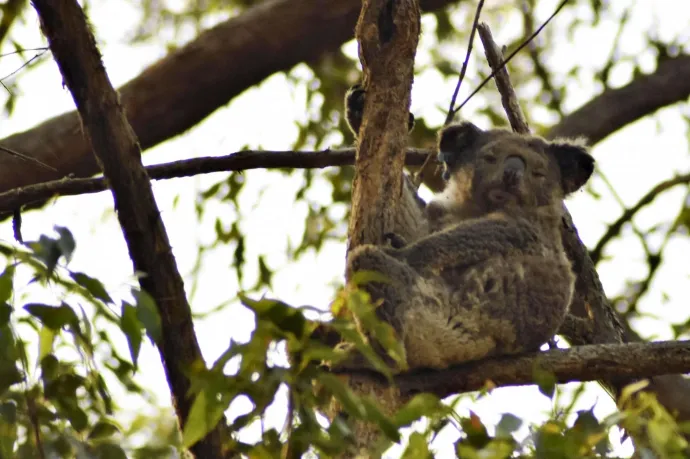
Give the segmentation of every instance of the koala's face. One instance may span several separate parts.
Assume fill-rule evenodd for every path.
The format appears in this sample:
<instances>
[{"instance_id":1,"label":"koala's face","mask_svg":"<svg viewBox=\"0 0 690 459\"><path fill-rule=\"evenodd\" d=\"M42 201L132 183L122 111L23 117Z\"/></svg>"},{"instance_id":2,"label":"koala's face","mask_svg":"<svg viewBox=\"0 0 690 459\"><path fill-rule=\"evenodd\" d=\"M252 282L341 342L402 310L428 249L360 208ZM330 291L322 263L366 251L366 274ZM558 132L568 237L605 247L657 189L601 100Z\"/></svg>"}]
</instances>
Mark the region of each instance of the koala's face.
<instances>
[{"instance_id":1,"label":"koala's face","mask_svg":"<svg viewBox=\"0 0 690 459\"><path fill-rule=\"evenodd\" d=\"M490 211L514 207L527 208L548 205L583 186L593 172L594 160L582 146L561 142L549 142L537 137L524 136L504 130L483 131L469 122L445 128L441 134L439 144L439 160L445 164L444 178L453 182L456 188L463 190L465 200L470 200L482 208Z\"/></svg>"}]
</instances>

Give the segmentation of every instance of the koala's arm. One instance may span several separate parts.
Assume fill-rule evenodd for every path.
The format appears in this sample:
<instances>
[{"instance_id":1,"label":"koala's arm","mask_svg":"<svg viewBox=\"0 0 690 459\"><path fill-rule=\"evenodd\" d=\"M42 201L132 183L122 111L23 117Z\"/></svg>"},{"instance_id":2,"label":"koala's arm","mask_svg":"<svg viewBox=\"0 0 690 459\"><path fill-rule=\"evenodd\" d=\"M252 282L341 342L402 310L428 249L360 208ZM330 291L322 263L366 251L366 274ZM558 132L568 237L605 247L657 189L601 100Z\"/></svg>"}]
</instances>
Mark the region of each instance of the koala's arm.
<instances>
[{"instance_id":1,"label":"koala's arm","mask_svg":"<svg viewBox=\"0 0 690 459\"><path fill-rule=\"evenodd\" d=\"M475 264L495 256L509 254L529 250L540 245L539 236L535 229L525 222L510 220L500 220L484 218L474 221L464 222L449 229L434 233L415 242L401 249L386 249L388 254L405 262L416 270L429 270L436 271L455 266Z\"/></svg>"}]
</instances>

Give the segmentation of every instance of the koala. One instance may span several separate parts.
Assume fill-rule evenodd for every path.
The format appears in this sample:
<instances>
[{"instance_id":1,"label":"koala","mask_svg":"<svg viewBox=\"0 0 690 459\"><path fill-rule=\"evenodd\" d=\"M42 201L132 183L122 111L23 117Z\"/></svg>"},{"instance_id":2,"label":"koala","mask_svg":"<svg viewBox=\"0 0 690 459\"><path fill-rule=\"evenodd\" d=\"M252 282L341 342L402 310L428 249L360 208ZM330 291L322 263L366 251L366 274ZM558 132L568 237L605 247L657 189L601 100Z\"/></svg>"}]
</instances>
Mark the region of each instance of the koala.
<instances>
[{"instance_id":1,"label":"koala","mask_svg":"<svg viewBox=\"0 0 690 459\"><path fill-rule=\"evenodd\" d=\"M403 187L402 194L398 202L398 208L395 215L394 231L387 236L389 242L392 246L400 248L407 244L407 241L415 240L429 233L428 220L425 214L426 202L419 197L411 179L407 174L403 174ZM362 121L366 98L366 90L358 84L351 87L345 95L345 116L348 126L357 139ZM415 121L413 114L409 112L408 121L408 132L413 129Z\"/></svg>"},{"instance_id":2,"label":"koala","mask_svg":"<svg viewBox=\"0 0 690 459\"><path fill-rule=\"evenodd\" d=\"M445 165L446 190L429 205L426 213L435 231L402 247L359 246L350 253L347 267L348 279L355 272L365 270L381 272L389 282L371 282L361 286L380 304L377 308L378 317L393 327L406 352L407 367L443 369L451 365L492 356L536 351L554 336L566 317L574 288L575 277L562 245L560 231L563 213L562 199L585 184L593 172L594 160L583 145L567 141L549 141L504 130L482 130L471 123L466 122L444 128L439 135L439 158ZM340 366L358 368L367 366L362 357L354 355Z\"/></svg>"},{"instance_id":3,"label":"koala","mask_svg":"<svg viewBox=\"0 0 690 459\"><path fill-rule=\"evenodd\" d=\"M348 89L345 96L345 113L347 124L357 139L363 118L363 116L366 98L366 91L361 84L356 84ZM408 113L408 132L413 130L415 122L415 118L412 113Z\"/></svg>"}]
</instances>

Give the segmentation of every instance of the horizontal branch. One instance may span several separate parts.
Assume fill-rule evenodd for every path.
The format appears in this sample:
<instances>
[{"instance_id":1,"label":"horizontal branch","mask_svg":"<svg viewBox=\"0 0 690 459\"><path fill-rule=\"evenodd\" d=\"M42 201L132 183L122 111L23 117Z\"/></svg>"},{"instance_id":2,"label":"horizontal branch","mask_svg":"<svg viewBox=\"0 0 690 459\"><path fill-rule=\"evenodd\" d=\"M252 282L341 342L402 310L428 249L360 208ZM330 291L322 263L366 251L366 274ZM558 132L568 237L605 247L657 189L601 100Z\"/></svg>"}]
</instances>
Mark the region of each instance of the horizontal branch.
<instances>
[{"instance_id":1,"label":"horizontal branch","mask_svg":"<svg viewBox=\"0 0 690 459\"><path fill-rule=\"evenodd\" d=\"M690 97L690 55L682 55L660 62L653 73L637 77L626 85L619 88L606 90L572 113L566 116L546 134L548 138L567 137L565 138L585 137L589 144L593 145L625 126L666 106L685 101Z\"/></svg>"},{"instance_id":2,"label":"horizontal branch","mask_svg":"<svg viewBox=\"0 0 690 459\"><path fill-rule=\"evenodd\" d=\"M394 379L402 394L408 396L422 392L432 393L441 398L456 394L479 390L486 387L488 380L496 387L528 385L534 384L534 369L538 368L554 375L557 383L604 380L618 378L644 378L662 375L690 372L690 341L663 341L665 342L576 346L568 349L559 349L516 356L503 356L455 366L445 370L421 370L398 375ZM347 374L354 378L373 381L381 385L387 385L382 375L367 371L348 371Z\"/></svg>"},{"instance_id":3,"label":"horizontal branch","mask_svg":"<svg viewBox=\"0 0 690 459\"><path fill-rule=\"evenodd\" d=\"M601 258L604 247L608 242L619 234L624 224L631 221L640 210L651 203L663 192L678 185L690 183L690 174L684 174L672 178L656 185L647 193L633 206L625 210L618 219L609 226L607 230L590 253L591 260L596 264Z\"/></svg>"},{"instance_id":4,"label":"horizontal branch","mask_svg":"<svg viewBox=\"0 0 690 459\"><path fill-rule=\"evenodd\" d=\"M306 151L243 151L217 157L202 157L145 167L149 177L156 180L186 177L207 173L256 169L299 168L304 169L323 168L333 166L353 165L354 161L355 149L344 149L340 150ZM96 178L73 179L67 178L23 187L0 193L0 218L11 214L14 210L26 205L43 202L52 197L102 192L108 188L107 183L101 176ZM406 159L406 165L420 166L430 151L417 149L408 149Z\"/></svg>"},{"instance_id":5,"label":"horizontal branch","mask_svg":"<svg viewBox=\"0 0 690 459\"><path fill-rule=\"evenodd\" d=\"M352 39L355 25L362 4L360 0L266 0L248 8L241 13L200 33L195 39L171 52L118 89L129 121L139 140L143 151L190 129L238 95L276 73L289 70L299 63L316 61L324 54L338 49L345 42ZM77 177L87 177L100 172L92 152L83 135L78 114L72 111L52 118L23 132L0 139L1 145L42 162L58 170L51 171L7 155L0 155L0 192L14 188L57 179L73 174ZM459 0L422 0L419 5L426 11L439 10ZM60 91L60 81L54 80L54 91Z\"/></svg>"}]
</instances>

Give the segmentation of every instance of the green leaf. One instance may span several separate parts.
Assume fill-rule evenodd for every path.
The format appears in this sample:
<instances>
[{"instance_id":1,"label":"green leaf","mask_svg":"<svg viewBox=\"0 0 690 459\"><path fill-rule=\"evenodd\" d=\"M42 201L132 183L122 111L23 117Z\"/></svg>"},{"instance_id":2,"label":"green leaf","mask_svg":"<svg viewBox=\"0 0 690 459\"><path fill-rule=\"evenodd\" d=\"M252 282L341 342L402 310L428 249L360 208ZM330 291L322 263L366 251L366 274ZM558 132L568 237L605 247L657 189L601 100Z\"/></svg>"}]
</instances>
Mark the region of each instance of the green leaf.
<instances>
[{"instance_id":1,"label":"green leaf","mask_svg":"<svg viewBox=\"0 0 690 459\"><path fill-rule=\"evenodd\" d=\"M258 301L252 300L243 294L239 295L242 304L254 312L260 320L267 320L283 332L291 333L300 339L305 334L307 321L300 309L291 306L281 301L270 299L262 299Z\"/></svg>"},{"instance_id":2,"label":"green leaf","mask_svg":"<svg viewBox=\"0 0 690 459\"><path fill-rule=\"evenodd\" d=\"M79 272L70 272L70 275L77 284L83 287L92 295L103 302L112 304L113 302L100 280Z\"/></svg>"},{"instance_id":3,"label":"green leaf","mask_svg":"<svg viewBox=\"0 0 690 459\"><path fill-rule=\"evenodd\" d=\"M366 413L365 408L358 396L348 388L346 384L334 375L326 373L322 373L318 375L318 381L331 392L343 406L343 407L349 414L361 419L365 416Z\"/></svg>"},{"instance_id":4,"label":"green leaf","mask_svg":"<svg viewBox=\"0 0 690 459\"><path fill-rule=\"evenodd\" d=\"M356 285L360 286L370 282L390 283L390 279L386 276L379 272L375 271L362 270L354 273L351 277L350 281Z\"/></svg>"},{"instance_id":5,"label":"green leaf","mask_svg":"<svg viewBox=\"0 0 690 459\"><path fill-rule=\"evenodd\" d=\"M113 421L105 418L98 421L91 430L88 436L89 439L92 440L100 439L110 437L115 434L121 431L120 427Z\"/></svg>"},{"instance_id":6,"label":"green leaf","mask_svg":"<svg viewBox=\"0 0 690 459\"><path fill-rule=\"evenodd\" d=\"M127 459L127 456L124 450L118 445L110 443L104 443L98 445L96 449L97 457L100 459Z\"/></svg>"},{"instance_id":7,"label":"green leaf","mask_svg":"<svg viewBox=\"0 0 690 459\"><path fill-rule=\"evenodd\" d=\"M137 366L138 357L141 347L143 336L142 330L144 327L137 316L137 309L133 306L123 301L122 306L121 322L120 326L127 339L132 361L135 367Z\"/></svg>"},{"instance_id":8,"label":"green leaf","mask_svg":"<svg viewBox=\"0 0 690 459\"><path fill-rule=\"evenodd\" d=\"M9 301L12 295L13 291L13 280L15 269L14 265L8 265L2 275L0 275L0 303L5 303Z\"/></svg>"},{"instance_id":9,"label":"green leaf","mask_svg":"<svg viewBox=\"0 0 690 459\"><path fill-rule=\"evenodd\" d=\"M17 420L17 408L16 403L12 400L8 400L0 403L0 458L9 458L14 457L14 448L17 438L17 429L18 425Z\"/></svg>"},{"instance_id":10,"label":"green leaf","mask_svg":"<svg viewBox=\"0 0 690 459\"><path fill-rule=\"evenodd\" d=\"M225 401L226 397L222 397L220 402L216 400L213 393L204 390L197 395L193 403L186 423L183 430L182 446L188 448L201 439L216 426L221 419L225 410L228 406L229 401Z\"/></svg>"},{"instance_id":11,"label":"green leaf","mask_svg":"<svg viewBox=\"0 0 690 459\"><path fill-rule=\"evenodd\" d=\"M4 327L5 326L9 323L13 310L12 306L6 303L2 302L1 304L0 302L0 327Z\"/></svg>"},{"instance_id":12,"label":"green leaf","mask_svg":"<svg viewBox=\"0 0 690 459\"><path fill-rule=\"evenodd\" d=\"M483 448L490 440L486 428L479 417L474 412L470 411L470 417L460 419L460 424L464 432L467 436L467 440L470 445L476 448Z\"/></svg>"},{"instance_id":13,"label":"green leaf","mask_svg":"<svg viewBox=\"0 0 690 459\"><path fill-rule=\"evenodd\" d=\"M366 412L366 418L376 424L386 436L390 440L396 442L400 442L400 433L397 427L379 408L374 402L367 397L363 397L361 400Z\"/></svg>"},{"instance_id":14,"label":"green leaf","mask_svg":"<svg viewBox=\"0 0 690 459\"><path fill-rule=\"evenodd\" d=\"M61 253L69 263L76 247L76 243L74 238L72 234L68 228L60 226L55 226L54 229L58 233L59 237L57 241L57 245L59 248Z\"/></svg>"},{"instance_id":15,"label":"green leaf","mask_svg":"<svg viewBox=\"0 0 690 459\"><path fill-rule=\"evenodd\" d=\"M395 416L395 421L398 427L405 427L410 425L424 416L430 416L436 414L440 414L451 411L449 407L445 405L434 395L426 393L416 395L397 412Z\"/></svg>"},{"instance_id":16,"label":"green leaf","mask_svg":"<svg viewBox=\"0 0 690 459\"><path fill-rule=\"evenodd\" d=\"M555 392L556 382L556 378L554 374L540 368L537 363L533 369L533 378L534 382L538 385L540 392L549 398L552 399Z\"/></svg>"},{"instance_id":17,"label":"green leaf","mask_svg":"<svg viewBox=\"0 0 690 459\"><path fill-rule=\"evenodd\" d=\"M24 306L24 309L37 318L46 326L54 330L59 330L67 325L74 325L78 324L78 317L71 307L63 303L62 305L58 307L35 303L31 303Z\"/></svg>"},{"instance_id":18,"label":"green leaf","mask_svg":"<svg viewBox=\"0 0 690 459\"><path fill-rule=\"evenodd\" d=\"M83 431L87 427L88 423L88 418L85 412L80 408L76 406L71 406L66 412L68 420L74 429L79 432Z\"/></svg>"},{"instance_id":19,"label":"green leaf","mask_svg":"<svg viewBox=\"0 0 690 459\"><path fill-rule=\"evenodd\" d=\"M433 456L429 450L429 445L427 440L423 434L419 432L414 432L409 436L408 445L400 459L416 459L433 458Z\"/></svg>"},{"instance_id":20,"label":"green leaf","mask_svg":"<svg viewBox=\"0 0 690 459\"><path fill-rule=\"evenodd\" d=\"M39 361L45 357L53 352L53 347L56 335L56 331L46 326L42 326L39 335L39 350L38 357Z\"/></svg>"},{"instance_id":21,"label":"green leaf","mask_svg":"<svg viewBox=\"0 0 690 459\"><path fill-rule=\"evenodd\" d=\"M57 359L54 355L51 354L46 356L40 360L41 372L41 378L46 386L48 384L52 381L58 376L59 368L59 363Z\"/></svg>"},{"instance_id":22,"label":"green leaf","mask_svg":"<svg viewBox=\"0 0 690 459\"><path fill-rule=\"evenodd\" d=\"M501 438L510 438L513 436L511 434L519 429L523 423L522 419L521 419L514 415L509 413L504 413L501 418L501 419L496 427L496 437Z\"/></svg>"},{"instance_id":23,"label":"green leaf","mask_svg":"<svg viewBox=\"0 0 690 459\"><path fill-rule=\"evenodd\" d=\"M148 336L153 342L158 343L160 342L162 334L162 329L161 320L158 309L153 298L148 293L143 290L132 289L132 294L136 300L137 312L137 317L142 324L143 324Z\"/></svg>"}]
</instances>

